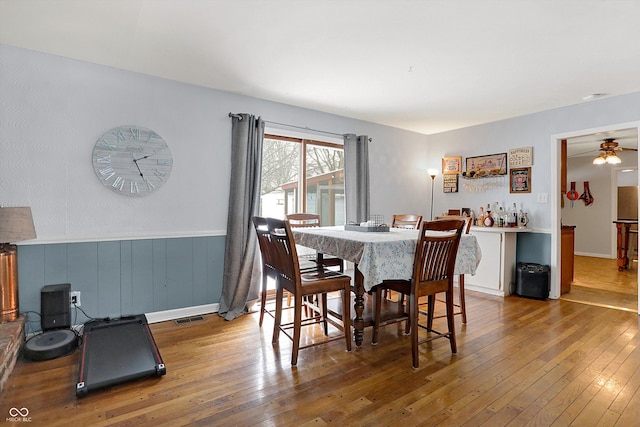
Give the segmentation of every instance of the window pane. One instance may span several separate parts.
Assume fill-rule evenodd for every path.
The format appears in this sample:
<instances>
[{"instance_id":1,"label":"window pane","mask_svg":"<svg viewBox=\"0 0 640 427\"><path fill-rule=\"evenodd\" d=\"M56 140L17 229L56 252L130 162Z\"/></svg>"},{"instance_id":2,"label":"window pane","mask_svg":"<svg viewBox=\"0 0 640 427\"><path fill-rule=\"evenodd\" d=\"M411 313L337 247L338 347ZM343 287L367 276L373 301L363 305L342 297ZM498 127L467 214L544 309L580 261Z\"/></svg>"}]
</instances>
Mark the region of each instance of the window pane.
<instances>
[{"instance_id":1,"label":"window pane","mask_svg":"<svg viewBox=\"0 0 640 427\"><path fill-rule=\"evenodd\" d=\"M306 144L306 171L305 175L306 205L306 212L320 214L321 220L321 225L345 225L344 188L344 153L341 149L310 144Z\"/></svg>"},{"instance_id":2,"label":"window pane","mask_svg":"<svg viewBox=\"0 0 640 427\"><path fill-rule=\"evenodd\" d=\"M284 219L286 214L298 212L298 186L300 159L300 144L296 142L265 138L264 142L261 184L261 216Z\"/></svg>"}]
</instances>

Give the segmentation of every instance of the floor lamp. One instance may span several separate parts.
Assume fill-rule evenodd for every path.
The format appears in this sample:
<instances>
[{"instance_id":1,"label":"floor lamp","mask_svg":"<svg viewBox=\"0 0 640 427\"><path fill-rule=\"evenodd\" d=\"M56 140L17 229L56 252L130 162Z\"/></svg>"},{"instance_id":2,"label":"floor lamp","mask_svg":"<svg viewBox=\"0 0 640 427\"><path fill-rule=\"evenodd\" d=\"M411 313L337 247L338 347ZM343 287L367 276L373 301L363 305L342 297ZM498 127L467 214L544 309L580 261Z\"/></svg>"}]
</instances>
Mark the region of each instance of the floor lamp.
<instances>
[{"instance_id":1,"label":"floor lamp","mask_svg":"<svg viewBox=\"0 0 640 427\"><path fill-rule=\"evenodd\" d=\"M0 324L18 319L19 313L18 290L17 246L12 243L36 238L36 234L30 207L0 207Z\"/></svg>"},{"instance_id":2,"label":"floor lamp","mask_svg":"<svg viewBox=\"0 0 640 427\"><path fill-rule=\"evenodd\" d=\"M434 184L435 178L437 174L437 170L435 169L429 169L428 172L431 178L431 195L430 216L430 220L433 220L433 216L434 196Z\"/></svg>"}]
</instances>

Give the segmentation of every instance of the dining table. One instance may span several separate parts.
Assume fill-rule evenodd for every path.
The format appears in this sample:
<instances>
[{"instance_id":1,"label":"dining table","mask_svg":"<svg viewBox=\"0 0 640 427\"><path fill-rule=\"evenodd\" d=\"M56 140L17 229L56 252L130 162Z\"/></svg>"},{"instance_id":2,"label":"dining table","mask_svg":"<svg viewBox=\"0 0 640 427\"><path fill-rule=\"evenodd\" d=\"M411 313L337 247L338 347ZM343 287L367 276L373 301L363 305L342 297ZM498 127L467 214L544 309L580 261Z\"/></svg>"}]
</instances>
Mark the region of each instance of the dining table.
<instances>
[{"instance_id":1,"label":"dining table","mask_svg":"<svg viewBox=\"0 0 640 427\"><path fill-rule=\"evenodd\" d=\"M633 227L637 228L638 222L637 220L617 220L612 222L616 225L617 234L617 262L618 270L621 271L628 269L629 263L629 257L628 255L630 235Z\"/></svg>"},{"instance_id":2,"label":"dining table","mask_svg":"<svg viewBox=\"0 0 640 427\"><path fill-rule=\"evenodd\" d=\"M341 226L292 228L295 244L315 250L320 254L332 255L354 263L354 316L352 320L355 344L361 347L365 327L373 324L372 316L364 317L365 303L365 294L378 284L391 279L410 280L413 272L413 265L419 230L411 229L391 228L387 231L358 231ZM457 275L474 274L482 258L481 250L475 236L470 234L462 234L457 254L454 273Z\"/></svg>"}]
</instances>

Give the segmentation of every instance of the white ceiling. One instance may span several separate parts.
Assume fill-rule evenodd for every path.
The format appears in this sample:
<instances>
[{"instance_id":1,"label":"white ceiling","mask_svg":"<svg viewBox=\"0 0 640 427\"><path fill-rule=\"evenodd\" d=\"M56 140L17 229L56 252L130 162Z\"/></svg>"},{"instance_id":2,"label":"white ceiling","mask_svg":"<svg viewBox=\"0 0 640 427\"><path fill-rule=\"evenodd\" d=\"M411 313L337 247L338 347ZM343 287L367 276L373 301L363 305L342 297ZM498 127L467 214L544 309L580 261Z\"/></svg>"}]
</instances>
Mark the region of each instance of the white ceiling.
<instances>
[{"instance_id":1,"label":"white ceiling","mask_svg":"<svg viewBox=\"0 0 640 427\"><path fill-rule=\"evenodd\" d=\"M0 0L0 43L299 106L429 134L584 102L583 97L591 94L618 95L640 91L640 55L635 47L640 39L640 0L511 0L318 0Z\"/></svg>"}]
</instances>

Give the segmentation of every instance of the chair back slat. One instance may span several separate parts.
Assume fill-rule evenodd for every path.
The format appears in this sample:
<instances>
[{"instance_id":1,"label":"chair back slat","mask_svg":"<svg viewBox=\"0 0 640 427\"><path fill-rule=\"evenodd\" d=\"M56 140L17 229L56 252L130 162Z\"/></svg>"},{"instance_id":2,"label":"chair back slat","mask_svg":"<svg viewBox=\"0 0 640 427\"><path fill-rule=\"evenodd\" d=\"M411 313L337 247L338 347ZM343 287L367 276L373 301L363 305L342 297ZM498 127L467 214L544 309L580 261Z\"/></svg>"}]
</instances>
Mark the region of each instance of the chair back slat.
<instances>
[{"instance_id":1,"label":"chair back slat","mask_svg":"<svg viewBox=\"0 0 640 427\"><path fill-rule=\"evenodd\" d=\"M419 229L422 223L422 215L410 214L396 214L392 216L392 221L391 228L398 228Z\"/></svg>"},{"instance_id":2,"label":"chair back slat","mask_svg":"<svg viewBox=\"0 0 640 427\"><path fill-rule=\"evenodd\" d=\"M454 215L444 215L442 216L437 216L436 218L437 220L444 219L457 219L464 220L465 222L464 234L469 234L471 225L472 225L472 218L468 216Z\"/></svg>"},{"instance_id":3,"label":"chair back slat","mask_svg":"<svg viewBox=\"0 0 640 427\"><path fill-rule=\"evenodd\" d=\"M299 280L295 279L300 277L300 273L298 257L295 242L288 221L272 218L266 218L267 225L270 235L270 245L272 249L273 262L280 275L289 284L283 283L284 288L295 292L295 286L299 286Z\"/></svg>"},{"instance_id":4,"label":"chair back slat","mask_svg":"<svg viewBox=\"0 0 640 427\"><path fill-rule=\"evenodd\" d=\"M305 213L295 213L286 215L286 218L292 228L301 227L318 227L321 225L320 216L319 214Z\"/></svg>"},{"instance_id":5,"label":"chair back slat","mask_svg":"<svg viewBox=\"0 0 640 427\"><path fill-rule=\"evenodd\" d=\"M256 216L252 218L259 246L262 259L263 265L274 270L275 270L275 265L274 267L271 252L270 235L265 218Z\"/></svg>"},{"instance_id":6,"label":"chair back slat","mask_svg":"<svg viewBox=\"0 0 640 427\"><path fill-rule=\"evenodd\" d=\"M465 221L456 219L446 219L428 222L424 222L420 230L420 236L418 240L414 262L414 282L417 287L427 285L431 282L451 282L454 274L455 262L457 252L462 232L465 226Z\"/></svg>"}]
</instances>

